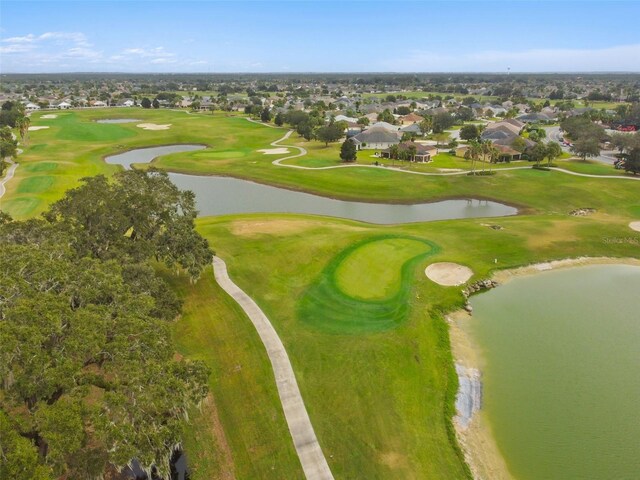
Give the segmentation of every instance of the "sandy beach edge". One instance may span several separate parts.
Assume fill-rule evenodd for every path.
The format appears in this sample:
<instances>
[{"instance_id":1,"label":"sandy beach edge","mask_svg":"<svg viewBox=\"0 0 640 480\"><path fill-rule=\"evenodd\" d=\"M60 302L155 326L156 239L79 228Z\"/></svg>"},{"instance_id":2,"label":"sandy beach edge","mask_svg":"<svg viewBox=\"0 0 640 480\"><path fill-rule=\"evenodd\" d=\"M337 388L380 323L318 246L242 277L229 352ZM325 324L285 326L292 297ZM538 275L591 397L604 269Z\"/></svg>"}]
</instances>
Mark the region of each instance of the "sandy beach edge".
<instances>
[{"instance_id":1,"label":"sandy beach edge","mask_svg":"<svg viewBox=\"0 0 640 480\"><path fill-rule=\"evenodd\" d=\"M457 418L453 421L459 443L475 480L509 480L514 479L497 445L489 422L480 404L479 409L468 422L460 422ZM475 374L481 377L484 366L481 349L466 327L474 318L464 310L460 309L448 313L445 317L449 326L449 333L452 352L457 371ZM494 271L490 279L502 284L518 277L532 275L548 271L592 265L627 265L640 266L640 259L633 258L597 257L578 257L526 265L514 268ZM459 378L460 383L468 382L468 378Z\"/></svg>"}]
</instances>

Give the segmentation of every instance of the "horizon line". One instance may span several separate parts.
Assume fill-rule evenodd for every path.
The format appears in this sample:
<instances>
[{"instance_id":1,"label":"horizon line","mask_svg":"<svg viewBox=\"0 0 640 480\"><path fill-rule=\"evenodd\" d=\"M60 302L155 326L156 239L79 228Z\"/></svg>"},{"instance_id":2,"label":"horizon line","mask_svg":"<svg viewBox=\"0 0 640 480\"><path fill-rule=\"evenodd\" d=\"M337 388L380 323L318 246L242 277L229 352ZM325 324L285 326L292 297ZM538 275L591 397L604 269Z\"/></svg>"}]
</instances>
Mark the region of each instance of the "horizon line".
<instances>
[{"instance_id":1,"label":"horizon line","mask_svg":"<svg viewBox=\"0 0 640 480\"><path fill-rule=\"evenodd\" d=\"M238 71L220 72L194 71L186 72L172 71L164 72L142 71L75 71L53 72L0 72L0 76L11 75L57 75L80 74L118 74L122 75L133 74L160 75L291 75L328 74L359 75L363 74L370 75L377 75L381 74L388 75L392 74L397 75L410 75L449 74L453 75L470 74L486 74L510 76L516 74L554 74L558 75L575 74L615 74L640 75L640 70L635 71L629 70L597 70L589 71L586 70L582 71L511 71L507 72L501 71L350 71L293 71L289 72L277 71L266 71L262 72L254 71Z\"/></svg>"}]
</instances>

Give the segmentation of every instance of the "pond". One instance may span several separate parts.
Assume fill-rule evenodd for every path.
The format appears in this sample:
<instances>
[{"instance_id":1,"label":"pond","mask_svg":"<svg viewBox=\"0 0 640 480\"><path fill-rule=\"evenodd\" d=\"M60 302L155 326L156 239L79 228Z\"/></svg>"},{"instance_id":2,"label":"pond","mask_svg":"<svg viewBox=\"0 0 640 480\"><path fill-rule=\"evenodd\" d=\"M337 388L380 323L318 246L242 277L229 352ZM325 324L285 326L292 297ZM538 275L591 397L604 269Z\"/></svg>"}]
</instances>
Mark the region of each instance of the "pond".
<instances>
[{"instance_id":1,"label":"pond","mask_svg":"<svg viewBox=\"0 0 640 480\"><path fill-rule=\"evenodd\" d=\"M113 119L104 119L96 120L96 123L107 124L120 124L137 122L141 121L140 119L126 118L117 118Z\"/></svg>"},{"instance_id":2,"label":"pond","mask_svg":"<svg viewBox=\"0 0 640 480\"><path fill-rule=\"evenodd\" d=\"M467 327L480 348L484 360L483 377L483 406L498 445L513 475L519 479L587 479L595 480L640 478L640 423L637 412L640 395L640 279L640 267L620 265L582 267L543 273L515 279L498 288L474 297L471 302L474 314Z\"/></svg>"},{"instance_id":3,"label":"pond","mask_svg":"<svg viewBox=\"0 0 640 480\"><path fill-rule=\"evenodd\" d=\"M224 177L188 175L171 173L170 178L179 188L192 190L196 195L197 205L201 216L246 213L293 213L323 215L381 224L407 223L451 219L506 216L517 214L517 208L496 202L473 199L448 200L430 203L414 204L384 204L344 201L260 184L250 181ZM127 169L134 163L148 163L158 156L185 151L192 151L206 148L204 145L175 145L137 149L105 158L108 163L123 165Z\"/></svg>"}]
</instances>

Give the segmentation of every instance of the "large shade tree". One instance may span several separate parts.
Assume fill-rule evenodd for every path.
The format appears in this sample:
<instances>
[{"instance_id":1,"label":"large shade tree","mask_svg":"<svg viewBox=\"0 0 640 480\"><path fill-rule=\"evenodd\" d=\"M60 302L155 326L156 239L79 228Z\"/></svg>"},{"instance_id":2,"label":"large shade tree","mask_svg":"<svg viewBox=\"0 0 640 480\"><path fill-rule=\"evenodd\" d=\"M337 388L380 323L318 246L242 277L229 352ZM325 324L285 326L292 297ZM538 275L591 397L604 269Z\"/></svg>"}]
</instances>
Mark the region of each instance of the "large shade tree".
<instances>
[{"instance_id":1,"label":"large shade tree","mask_svg":"<svg viewBox=\"0 0 640 480\"><path fill-rule=\"evenodd\" d=\"M211 253L205 240L193 230L193 194L178 191L163 173L153 172L122 172L110 182L103 177L93 177L52 206L45 219L14 223L6 214L0 217L0 428L2 460L0 478L101 478L107 468L122 469L135 458L146 468L154 466L162 476L168 472L170 454L179 443L188 409L206 396L207 370L202 363L175 359L169 324L180 311L180 303L155 270L156 260L187 270L194 279L211 260Z\"/></svg>"}]
</instances>

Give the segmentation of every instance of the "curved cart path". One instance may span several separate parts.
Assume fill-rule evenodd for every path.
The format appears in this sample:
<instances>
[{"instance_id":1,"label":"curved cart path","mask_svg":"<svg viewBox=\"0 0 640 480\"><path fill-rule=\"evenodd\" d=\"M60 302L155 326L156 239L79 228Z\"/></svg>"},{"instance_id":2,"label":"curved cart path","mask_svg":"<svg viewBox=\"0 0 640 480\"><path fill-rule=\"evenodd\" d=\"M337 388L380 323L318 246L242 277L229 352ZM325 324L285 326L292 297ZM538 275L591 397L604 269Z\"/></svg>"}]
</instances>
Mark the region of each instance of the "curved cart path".
<instances>
[{"instance_id":1,"label":"curved cart path","mask_svg":"<svg viewBox=\"0 0 640 480\"><path fill-rule=\"evenodd\" d=\"M267 351L275 377L279 395L290 432L305 475L307 480L332 480L333 476L319 444L299 390L295 376L285 348L269 320L257 304L229 278L225 262L215 255L213 259L214 273L217 282L241 307L253 323Z\"/></svg>"},{"instance_id":2,"label":"curved cart path","mask_svg":"<svg viewBox=\"0 0 640 480\"><path fill-rule=\"evenodd\" d=\"M377 165L349 164L320 167L310 167L295 165L283 164L284 161L301 157L307 154L307 150L305 148L293 145L282 144L281 142L286 141L294 131L290 129L283 137L269 144L275 147L285 147L299 150L299 153L287 156L274 160L272 164L278 166L303 170L326 170L344 168L381 168L388 170L411 174L427 176L447 176L466 175L470 172L465 170L454 172L444 172L440 173L428 172L422 172L400 169L400 168ZM552 167L550 169L556 171L576 176L592 178L604 178L619 179L640 180L640 177L623 176L615 175L597 175L580 173L556 167ZM512 170L516 170L531 169L531 166L521 166L517 167L507 167L493 170L497 172ZM278 128L273 126L247 118L250 122L265 126L272 128Z\"/></svg>"},{"instance_id":3,"label":"curved cart path","mask_svg":"<svg viewBox=\"0 0 640 480\"><path fill-rule=\"evenodd\" d=\"M17 168L18 164L8 159L7 162L10 165L6 172L5 177L0 180L0 199L4 195L6 191L5 184L12 179Z\"/></svg>"}]
</instances>

